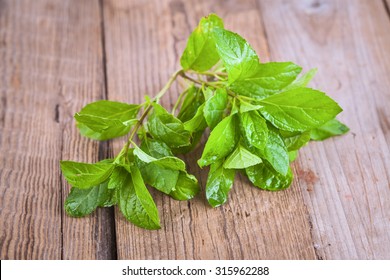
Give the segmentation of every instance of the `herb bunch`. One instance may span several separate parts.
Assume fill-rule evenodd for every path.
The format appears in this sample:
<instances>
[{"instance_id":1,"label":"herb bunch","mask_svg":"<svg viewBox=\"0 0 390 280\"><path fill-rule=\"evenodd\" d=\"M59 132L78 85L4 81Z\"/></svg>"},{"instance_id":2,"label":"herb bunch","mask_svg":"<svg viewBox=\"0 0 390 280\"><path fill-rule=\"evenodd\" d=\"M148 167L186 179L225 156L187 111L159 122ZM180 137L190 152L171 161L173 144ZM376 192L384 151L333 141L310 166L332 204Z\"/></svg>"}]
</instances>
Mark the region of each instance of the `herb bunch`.
<instances>
[{"instance_id":1,"label":"herb bunch","mask_svg":"<svg viewBox=\"0 0 390 280\"><path fill-rule=\"evenodd\" d=\"M297 156L297 151L311 140L321 140L347 132L348 128L334 118L342 110L335 101L320 91L306 87L315 74L315 68L300 76L302 68L292 62L280 62L260 63L258 56L248 43L237 34L224 29L223 22L216 14L201 19L199 25L190 36L180 61L182 69L174 73L162 90L153 98L147 98L143 104L129 104L103 100L91 103L75 114L77 126L83 136L102 141L129 134L128 140L115 158L93 163L61 161L61 170L72 188L65 202L65 210L70 216L79 217L92 213L97 207L109 207L117 204L125 217L135 225L148 229L160 229L160 222L157 208L147 188L146 184L178 200L189 200L199 193L200 189L196 177L187 172L186 163L175 155L192 152L207 128L211 131L197 165L201 167L210 166L206 187L206 198L211 206L216 207L225 203L237 172L246 175L255 187L271 191L283 190L289 187L293 179L290 164ZM158 102L168 91L173 82L180 77L188 82L188 86L180 95L170 113Z\"/></svg>"}]
</instances>

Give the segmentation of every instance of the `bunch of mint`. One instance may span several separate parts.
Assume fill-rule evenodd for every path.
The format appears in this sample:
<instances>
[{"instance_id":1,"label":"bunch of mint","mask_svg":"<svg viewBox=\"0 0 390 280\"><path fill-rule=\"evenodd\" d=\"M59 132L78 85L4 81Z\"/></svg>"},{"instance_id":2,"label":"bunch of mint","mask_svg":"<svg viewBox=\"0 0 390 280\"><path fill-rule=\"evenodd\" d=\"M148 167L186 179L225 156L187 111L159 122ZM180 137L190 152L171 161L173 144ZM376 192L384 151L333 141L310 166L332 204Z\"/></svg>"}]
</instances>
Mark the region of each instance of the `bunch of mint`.
<instances>
[{"instance_id":1,"label":"bunch of mint","mask_svg":"<svg viewBox=\"0 0 390 280\"><path fill-rule=\"evenodd\" d=\"M312 140L321 140L347 132L348 128L334 118L342 111L336 102L322 92L306 87L315 73L314 69L298 77L302 69L296 64L289 62L260 63L258 56L248 43L237 34L224 29L223 22L216 14L202 18L197 28L192 32L180 61L182 69L174 73L169 81L153 99L147 97L143 104L128 104L103 100L86 105L75 117L81 135L97 140L106 140L129 134L128 140L118 155L113 159L107 159L93 164L68 161L61 161L62 172L72 189L65 203L66 212L71 216L80 217L91 213L98 207L108 207L118 204L121 211L128 220L137 226L148 229L160 229L158 211L146 184L178 200L189 200L199 193L200 189L196 177L187 172L185 163L175 155L188 153L195 148L207 128L211 131L198 163L200 167L210 166L206 187L206 197L211 206L216 207L225 203L237 172L245 174L255 186L265 190L276 191L288 188L293 178L289 163L297 157L297 150ZM178 77L187 81L188 86L180 95L172 111L168 111L158 103Z\"/></svg>"}]
</instances>

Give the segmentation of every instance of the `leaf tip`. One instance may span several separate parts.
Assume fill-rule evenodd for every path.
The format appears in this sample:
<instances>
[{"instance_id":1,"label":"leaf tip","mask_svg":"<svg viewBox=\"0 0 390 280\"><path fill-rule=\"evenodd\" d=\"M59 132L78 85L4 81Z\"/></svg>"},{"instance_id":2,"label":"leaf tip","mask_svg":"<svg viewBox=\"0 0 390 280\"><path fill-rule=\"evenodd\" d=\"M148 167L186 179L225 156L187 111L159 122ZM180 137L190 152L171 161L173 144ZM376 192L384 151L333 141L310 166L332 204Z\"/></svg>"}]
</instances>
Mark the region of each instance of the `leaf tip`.
<instances>
[{"instance_id":1,"label":"leaf tip","mask_svg":"<svg viewBox=\"0 0 390 280\"><path fill-rule=\"evenodd\" d=\"M205 160L201 158L201 160L200 158L197 162L198 166L202 168L208 165L208 162Z\"/></svg>"}]
</instances>

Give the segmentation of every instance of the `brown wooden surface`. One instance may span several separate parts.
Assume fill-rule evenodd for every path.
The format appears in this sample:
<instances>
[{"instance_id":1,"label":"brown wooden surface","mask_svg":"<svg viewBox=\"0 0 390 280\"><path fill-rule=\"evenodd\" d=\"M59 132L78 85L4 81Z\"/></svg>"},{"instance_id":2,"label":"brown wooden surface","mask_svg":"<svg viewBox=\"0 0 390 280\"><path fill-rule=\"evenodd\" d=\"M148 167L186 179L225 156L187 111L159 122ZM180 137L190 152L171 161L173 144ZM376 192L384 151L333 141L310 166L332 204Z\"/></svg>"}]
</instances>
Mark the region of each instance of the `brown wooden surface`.
<instances>
[{"instance_id":1,"label":"brown wooden surface","mask_svg":"<svg viewBox=\"0 0 390 280\"><path fill-rule=\"evenodd\" d=\"M0 259L292 259L390 259L390 253L390 89L390 15L387 1L324 1L186 1L182 0L148 1L135 0L131 1L24 1L0 0ZM157 192L151 192L161 213L162 229L158 231L142 230L128 223L116 209L100 209L91 216L80 219L69 218L63 212L63 202L70 188L60 174L58 160L65 159L93 162L118 152L124 139L100 143L80 137L72 117L85 103L100 99L138 103L143 101L143 95L155 95L179 65L179 59L189 34L202 16L215 11L225 20L226 27L243 35L257 51L262 61L294 61L306 70L317 66L319 70L312 86L325 91L339 102L344 109L340 117L352 129L348 135L309 145L303 149L293 167L296 178L291 188L286 191L275 193L264 192L252 187L246 179L237 176L228 204L216 209L209 208L203 194L189 202L177 202ZM207 170L200 170L195 163L201 151L197 150L194 155L186 158L190 171L196 175L204 187ZM175 85L169 97L164 97L163 104L171 107L180 87Z\"/></svg>"},{"instance_id":2,"label":"brown wooden surface","mask_svg":"<svg viewBox=\"0 0 390 280\"><path fill-rule=\"evenodd\" d=\"M63 201L70 188L60 174L59 159L71 159L83 161L97 161L99 153L99 144L82 138L75 127L72 115L88 102L104 98L104 76L102 60L102 38L99 3L91 1L47 1L0 1L0 50L1 104L0 141L1 233L0 246L2 259L48 259L109 258L113 257L112 242L110 210L104 209L84 219L75 219L67 217L63 210Z\"/></svg>"},{"instance_id":3,"label":"brown wooden surface","mask_svg":"<svg viewBox=\"0 0 390 280\"><path fill-rule=\"evenodd\" d=\"M344 137L336 138L320 143L312 143L303 149L295 166L298 174L296 181L303 191L313 226L313 240L318 256L328 259L352 258L367 259L390 258L390 153L389 149L390 139L390 72L390 19L381 1L353 1L353 5L347 1L320 1L316 4L306 5L300 1L284 3L280 1L260 5L264 21L268 22L275 18L281 19L270 24L267 30L272 60L293 60L306 67L319 66L319 71L315 81L315 86L327 92L339 102L345 111L339 117L350 126L351 132Z\"/></svg>"}]
</instances>

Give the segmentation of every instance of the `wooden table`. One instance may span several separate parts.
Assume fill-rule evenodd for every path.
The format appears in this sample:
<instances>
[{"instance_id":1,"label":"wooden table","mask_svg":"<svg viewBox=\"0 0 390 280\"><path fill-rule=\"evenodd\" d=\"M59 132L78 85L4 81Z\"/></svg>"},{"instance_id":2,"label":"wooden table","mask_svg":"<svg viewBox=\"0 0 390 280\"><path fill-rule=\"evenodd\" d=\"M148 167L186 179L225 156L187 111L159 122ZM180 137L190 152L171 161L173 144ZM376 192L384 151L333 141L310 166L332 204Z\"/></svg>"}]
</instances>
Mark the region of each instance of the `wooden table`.
<instances>
[{"instance_id":1,"label":"wooden table","mask_svg":"<svg viewBox=\"0 0 390 280\"><path fill-rule=\"evenodd\" d=\"M0 259L352 259L390 259L390 0L372 0L340 1L334 0L278 1L191 1L185 0L157 1L98 1L0 0ZM59 160L64 159L91 162L118 153L124 139L100 143L81 137L76 129L73 115L89 102L105 99L134 103L142 102L144 94L155 95L179 65L179 60L188 36L200 18L213 11L225 19L226 27L243 35L257 51L262 61L293 61L307 69L317 67L319 71L312 86L325 91L345 109L339 118L352 128L348 135L310 144L301 151L293 167L296 178L291 188L285 191L272 193L251 187L247 180L238 176L226 206L214 209L207 205L203 192L191 202L177 202L157 192L151 192L160 211L162 230L148 231L136 227L126 221L117 209L100 209L94 214L82 219L71 218L65 215L62 204L70 188L60 173ZM198 176L204 189L206 174L194 164L201 151L196 151L194 156L187 158L190 170ZM166 106L170 106L177 93L174 89L172 97L163 99Z\"/></svg>"}]
</instances>

